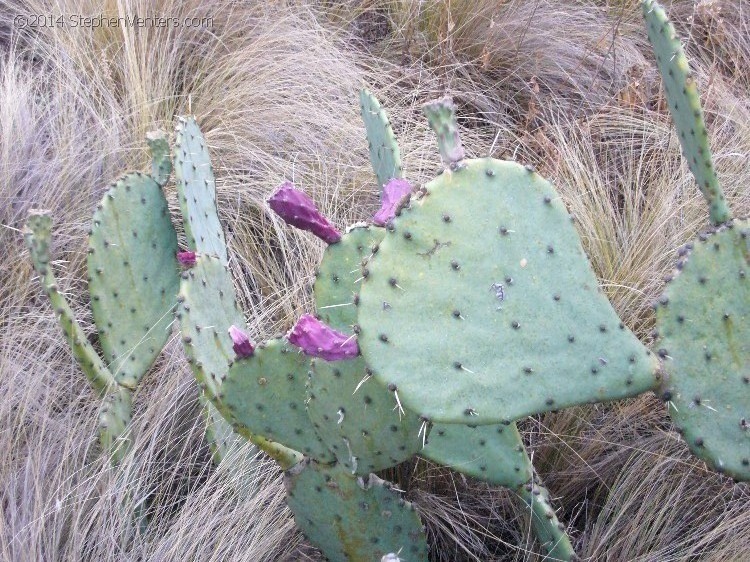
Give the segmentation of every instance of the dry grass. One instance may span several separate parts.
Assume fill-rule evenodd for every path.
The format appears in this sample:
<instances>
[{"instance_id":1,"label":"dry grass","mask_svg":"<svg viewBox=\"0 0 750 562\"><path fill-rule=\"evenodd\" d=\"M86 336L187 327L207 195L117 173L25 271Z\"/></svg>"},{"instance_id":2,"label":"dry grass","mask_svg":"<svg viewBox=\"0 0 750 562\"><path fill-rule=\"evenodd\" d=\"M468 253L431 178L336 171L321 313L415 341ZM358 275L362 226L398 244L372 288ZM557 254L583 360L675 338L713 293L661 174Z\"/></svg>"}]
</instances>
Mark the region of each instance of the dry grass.
<instances>
[{"instance_id":1,"label":"dry grass","mask_svg":"<svg viewBox=\"0 0 750 562\"><path fill-rule=\"evenodd\" d=\"M635 2L453 1L382 0L297 3L290 9L243 2L113 0L0 0L0 257L0 450L9 452L0 458L0 552L4 560L293 560L318 558L300 539L285 508L278 474L269 463L253 471L238 457L214 468L203 440L193 384L177 339L170 342L137 396L134 451L117 470L98 458L95 434L96 403L63 343L52 313L35 283L17 230L30 206L54 210L56 271L82 323L91 330L85 286L85 236L91 212L107 184L127 170L147 165L143 133L158 126L171 131L174 115L194 112L206 133L216 169L220 208L240 297L256 336L285 330L309 302L307 291L322 246L309 236L287 228L264 210L263 200L282 179L294 178L340 226L365 218L377 206L355 94L364 81L374 86L394 120L408 177L421 184L432 177L439 164L432 137L419 113L420 103L448 91L460 102L465 145L472 156L512 157L532 164L552 180L573 214L601 282L624 321L646 341L653 321L648 304L658 295L677 248L706 223L706 211L683 161L662 101ZM559 502L581 555L594 560L738 560L750 558L750 489L710 472L686 451L655 398L647 397L620 404L573 409L525 421L523 429L538 468ZM690 41L689 48L704 99L719 174L738 215L750 212L750 77L747 2L690 2L674 1L673 14ZM413 466L409 493L423 512L437 560L534 560L537 549L510 494L421 461ZM13 16L22 12L154 14L156 5L160 14L213 16L213 29L41 31L10 43ZM153 507L151 528L140 535L120 506L150 497Z\"/></svg>"}]
</instances>

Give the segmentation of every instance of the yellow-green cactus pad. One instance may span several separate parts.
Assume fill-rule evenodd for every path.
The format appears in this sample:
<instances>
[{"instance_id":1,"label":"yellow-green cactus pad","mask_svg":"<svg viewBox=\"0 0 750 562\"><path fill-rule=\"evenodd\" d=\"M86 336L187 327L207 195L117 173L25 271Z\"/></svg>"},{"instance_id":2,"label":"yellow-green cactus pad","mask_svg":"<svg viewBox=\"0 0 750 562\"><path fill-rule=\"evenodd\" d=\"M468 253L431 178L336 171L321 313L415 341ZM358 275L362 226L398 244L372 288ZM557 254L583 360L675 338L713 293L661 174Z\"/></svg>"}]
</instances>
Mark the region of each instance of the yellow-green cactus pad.
<instances>
[{"instance_id":1,"label":"yellow-green cactus pad","mask_svg":"<svg viewBox=\"0 0 750 562\"><path fill-rule=\"evenodd\" d=\"M670 414L692 451L716 469L740 480L750 480L750 279L750 221L743 220L709 235L704 235L684 249L678 267L681 271L668 286L657 307L657 328L660 335L659 354L664 357L664 367L668 375L664 391Z\"/></svg>"},{"instance_id":2,"label":"yellow-green cactus pad","mask_svg":"<svg viewBox=\"0 0 750 562\"><path fill-rule=\"evenodd\" d=\"M341 467L324 467L306 459L285 473L285 483L288 495L287 502L294 515L297 524L312 543L321 548L330 562L378 561L390 554L396 555L398 559L413 562L426 562L428 558L425 532L416 509L385 482L374 475L367 477L354 477Z\"/></svg>"},{"instance_id":3,"label":"yellow-green cactus pad","mask_svg":"<svg viewBox=\"0 0 750 562\"><path fill-rule=\"evenodd\" d=\"M658 361L622 323L599 287L568 213L551 185L534 172L518 164L489 159L469 160L426 185L427 193L391 222L377 252L364 269L358 311L360 349L376 377L399 398L405 407L434 422L486 425L516 420L524 416L584 403L606 401L637 395L656 386Z\"/></svg>"}]
</instances>

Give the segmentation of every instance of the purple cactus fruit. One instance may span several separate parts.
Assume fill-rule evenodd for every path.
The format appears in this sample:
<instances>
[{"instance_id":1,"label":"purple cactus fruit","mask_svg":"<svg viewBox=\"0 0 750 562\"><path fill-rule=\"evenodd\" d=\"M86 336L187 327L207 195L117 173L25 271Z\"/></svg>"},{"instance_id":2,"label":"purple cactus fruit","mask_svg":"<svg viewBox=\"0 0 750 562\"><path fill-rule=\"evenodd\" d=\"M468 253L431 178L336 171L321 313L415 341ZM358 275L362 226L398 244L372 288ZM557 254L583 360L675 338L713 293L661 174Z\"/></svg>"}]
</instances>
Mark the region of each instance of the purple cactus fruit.
<instances>
[{"instance_id":1,"label":"purple cactus fruit","mask_svg":"<svg viewBox=\"0 0 750 562\"><path fill-rule=\"evenodd\" d=\"M186 268L189 268L194 266L196 262L196 252L190 251L186 251L182 252L177 252L176 256L180 265Z\"/></svg>"},{"instance_id":2,"label":"purple cactus fruit","mask_svg":"<svg viewBox=\"0 0 750 562\"><path fill-rule=\"evenodd\" d=\"M228 330L230 336L233 342L233 349L238 358L243 358L251 357L254 353L254 346L245 332L234 325L232 325Z\"/></svg>"},{"instance_id":3,"label":"purple cactus fruit","mask_svg":"<svg viewBox=\"0 0 750 562\"><path fill-rule=\"evenodd\" d=\"M357 341L353 336L348 336L329 327L310 314L302 315L288 336L288 342L302 349L305 354L331 361L354 358L359 352Z\"/></svg>"},{"instance_id":4,"label":"purple cactus fruit","mask_svg":"<svg viewBox=\"0 0 750 562\"><path fill-rule=\"evenodd\" d=\"M379 226L383 226L394 217L396 213L409 199L412 190L412 186L410 182L406 180L397 178L393 178L386 183L383 188L382 201L381 209L373 216L373 223Z\"/></svg>"},{"instance_id":5,"label":"purple cactus fruit","mask_svg":"<svg viewBox=\"0 0 750 562\"><path fill-rule=\"evenodd\" d=\"M309 231L329 244L333 244L341 240L341 233L319 212L314 203L306 194L295 188L291 182L287 181L282 184L268 201L271 209L287 223L300 229Z\"/></svg>"}]
</instances>

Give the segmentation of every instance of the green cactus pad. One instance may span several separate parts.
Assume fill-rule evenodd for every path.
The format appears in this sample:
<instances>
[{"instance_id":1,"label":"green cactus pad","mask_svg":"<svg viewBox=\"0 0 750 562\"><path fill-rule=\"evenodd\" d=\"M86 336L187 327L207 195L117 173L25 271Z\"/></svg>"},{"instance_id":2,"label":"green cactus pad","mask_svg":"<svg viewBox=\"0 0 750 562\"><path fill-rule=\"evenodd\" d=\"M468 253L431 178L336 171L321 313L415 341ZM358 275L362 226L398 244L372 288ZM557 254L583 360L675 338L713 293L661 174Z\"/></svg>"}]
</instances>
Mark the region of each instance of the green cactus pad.
<instances>
[{"instance_id":1,"label":"green cactus pad","mask_svg":"<svg viewBox=\"0 0 750 562\"><path fill-rule=\"evenodd\" d=\"M329 245L325 251L316 278L314 289L316 305L316 312L322 321L337 330L350 331L357 321L356 294L359 290L362 264L378 249L378 245L385 234L385 229L358 225L348 230L338 243Z\"/></svg>"},{"instance_id":2,"label":"green cactus pad","mask_svg":"<svg viewBox=\"0 0 750 562\"><path fill-rule=\"evenodd\" d=\"M371 163L376 176L380 188L391 179L403 177L400 152L397 142L387 115L377 98L366 88L360 91L360 100L361 114L365 125L369 149Z\"/></svg>"},{"instance_id":3,"label":"green cactus pad","mask_svg":"<svg viewBox=\"0 0 750 562\"><path fill-rule=\"evenodd\" d=\"M423 110L428 120L429 125L437 135L440 153L444 164L452 168L465 158L455 114L455 106L450 98L444 98L424 105Z\"/></svg>"},{"instance_id":4,"label":"green cactus pad","mask_svg":"<svg viewBox=\"0 0 750 562\"><path fill-rule=\"evenodd\" d=\"M172 170L172 163L169 143L166 134L162 131L153 131L146 134L146 140L152 156L152 171L151 176L162 188L167 182Z\"/></svg>"},{"instance_id":5,"label":"green cactus pad","mask_svg":"<svg viewBox=\"0 0 750 562\"><path fill-rule=\"evenodd\" d=\"M664 358L664 367L667 373L664 397L668 402L670 414L693 452L718 470L740 480L750 480L750 279L750 221L744 220L711 235L701 235L680 263L681 272L668 286L657 307L657 328L660 335L659 352Z\"/></svg>"},{"instance_id":6,"label":"green cactus pad","mask_svg":"<svg viewBox=\"0 0 750 562\"><path fill-rule=\"evenodd\" d=\"M99 422L100 442L104 450L110 452L112 465L117 465L130 450L132 443L130 438L127 434L132 418L132 391L124 387L118 387L106 397L99 415Z\"/></svg>"},{"instance_id":7,"label":"green cactus pad","mask_svg":"<svg viewBox=\"0 0 750 562\"><path fill-rule=\"evenodd\" d=\"M339 466L327 468L307 459L285 473L285 483L288 495L287 502L295 517L295 521L312 543L321 548L330 562L370 561L377 562L389 554L394 553L402 560L413 562L427 562L427 547L425 533L418 514L412 505L404 500L382 480L373 475L366 478L354 478Z\"/></svg>"},{"instance_id":8,"label":"green cactus pad","mask_svg":"<svg viewBox=\"0 0 750 562\"><path fill-rule=\"evenodd\" d=\"M313 372L310 378L307 395L307 407L309 416L317 432L334 453L339 463L351 472L361 475L394 466L418 453L422 447L421 422L415 414L407 412L401 413L392 395L378 382L368 375L368 370L363 359L359 357L351 360L332 362L317 359L313 360Z\"/></svg>"},{"instance_id":9,"label":"green cactus pad","mask_svg":"<svg viewBox=\"0 0 750 562\"><path fill-rule=\"evenodd\" d=\"M73 312L63 295L59 292L57 282L50 264L51 226L52 222L48 211L31 210L30 214L23 232L25 241L29 249L34 267L55 311L59 318L61 326L71 348L74 356L80 367L93 387L100 395L104 395L110 387L117 384L109 370L89 342L85 333L76 320Z\"/></svg>"},{"instance_id":10,"label":"green cactus pad","mask_svg":"<svg viewBox=\"0 0 750 562\"><path fill-rule=\"evenodd\" d=\"M322 462L334 462L334 457L316 433L305 409L305 388L310 367L310 360L284 339L278 338L258 347L253 356L236 360L230 367L219 396L222 414L231 421L237 432L243 435L247 433L257 434L303 453Z\"/></svg>"},{"instance_id":11,"label":"green cactus pad","mask_svg":"<svg viewBox=\"0 0 750 562\"><path fill-rule=\"evenodd\" d=\"M551 504L549 491L538 482L538 479L534 473L534 481L519 489L521 499L530 509L531 524L538 541L548 554L546 559L568 561L575 559L575 552L563 524L559 521Z\"/></svg>"},{"instance_id":12,"label":"green cactus pad","mask_svg":"<svg viewBox=\"0 0 750 562\"><path fill-rule=\"evenodd\" d=\"M699 96L695 81L691 74L681 43L661 6L653 0L643 0L642 7L647 26L648 36L655 53L659 70L662 77L670 112L675 123L684 155L701 191L709 203L711 221L715 224L721 224L730 219L731 215L715 173Z\"/></svg>"},{"instance_id":13,"label":"green cactus pad","mask_svg":"<svg viewBox=\"0 0 750 562\"><path fill-rule=\"evenodd\" d=\"M472 477L494 484L514 489L527 483L532 479L532 467L516 425L512 423L508 425L471 426L456 424L437 424L431 429L426 446L419 454L424 457Z\"/></svg>"},{"instance_id":14,"label":"green cactus pad","mask_svg":"<svg viewBox=\"0 0 750 562\"><path fill-rule=\"evenodd\" d=\"M91 306L105 360L109 362L111 371L120 384L133 389L156 358L169 337L172 314L179 283L178 267L176 258L177 238L169 216L167 203L159 185L150 177L136 172L121 178L107 192L94 214L89 239L88 265Z\"/></svg>"},{"instance_id":15,"label":"green cactus pad","mask_svg":"<svg viewBox=\"0 0 750 562\"><path fill-rule=\"evenodd\" d=\"M379 380L397 394L405 407L436 422L484 425L515 420L527 415L584 403L613 400L641 393L656 386L658 362L620 321L598 285L567 212L551 185L535 173L515 163L485 159L469 161L454 171L447 171L426 186L427 194L394 220L378 252L367 265L359 302L360 349Z\"/></svg>"},{"instance_id":16,"label":"green cactus pad","mask_svg":"<svg viewBox=\"0 0 750 562\"><path fill-rule=\"evenodd\" d=\"M218 216L216 204L216 191L214 174L204 137L193 117L180 118L176 131L174 158L175 178L188 246L194 251L219 257L224 264L228 263L228 258L224 234Z\"/></svg>"},{"instance_id":17,"label":"green cactus pad","mask_svg":"<svg viewBox=\"0 0 750 562\"><path fill-rule=\"evenodd\" d=\"M183 273L180 288L178 312L184 346L197 380L210 397L216 397L228 370L228 364L235 359L232 340L228 334L229 327L233 325L243 329L245 325L244 317L236 301L234 288L229 270L217 257L206 255L198 255L194 266Z\"/></svg>"}]
</instances>

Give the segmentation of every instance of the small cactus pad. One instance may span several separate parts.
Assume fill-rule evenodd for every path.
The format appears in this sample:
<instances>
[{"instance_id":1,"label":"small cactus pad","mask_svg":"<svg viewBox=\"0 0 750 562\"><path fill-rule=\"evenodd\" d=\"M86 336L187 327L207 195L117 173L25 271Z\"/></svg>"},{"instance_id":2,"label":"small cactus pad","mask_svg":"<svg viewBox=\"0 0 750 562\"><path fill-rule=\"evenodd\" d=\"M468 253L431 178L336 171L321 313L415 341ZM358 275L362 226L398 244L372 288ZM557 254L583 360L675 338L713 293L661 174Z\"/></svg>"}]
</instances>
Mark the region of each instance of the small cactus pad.
<instances>
[{"instance_id":1,"label":"small cactus pad","mask_svg":"<svg viewBox=\"0 0 750 562\"><path fill-rule=\"evenodd\" d=\"M178 312L184 346L197 380L211 397L216 396L227 372L229 363L235 358L233 343L228 331L232 325L244 327L245 321L237 303L230 273L227 267L216 257L200 254L196 259L195 265L182 273Z\"/></svg>"},{"instance_id":2,"label":"small cactus pad","mask_svg":"<svg viewBox=\"0 0 750 562\"><path fill-rule=\"evenodd\" d=\"M162 188L167 182L172 170L172 165L170 148L166 133L162 131L153 131L146 134L146 140L152 156L152 169L151 176Z\"/></svg>"},{"instance_id":3,"label":"small cactus pad","mask_svg":"<svg viewBox=\"0 0 750 562\"><path fill-rule=\"evenodd\" d=\"M331 362L315 359L308 387L307 398L308 413L316 430L336 456L340 464L352 473L361 475L394 466L418 453L422 447L421 421L414 413L400 412L394 396L369 374L362 357L351 360Z\"/></svg>"},{"instance_id":4,"label":"small cactus pad","mask_svg":"<svg viewBox=\"0 0 750 562\"><path fill-rule=\"evenodd\" d=\"M219 396L222 414L231 421L237 432L244 436L248 433L257 434L303 453L322 462L332 462L335 458L316 433L305 409L305 389L310 367L308 359L284 339L274 339L257 348L253 356L236 360L230 367Z\"/></svg>"},{"instance_id":5,"label":"small cactus pad","mask_svg":"<svg viewBox=\"0 0 750 562\"><path fill-rule=\"evenodd\" d=\"M455 106L450 98L444 98L424 105L423 110L428 120L429 125L437 135L440 153L444 164L452 168L464 159L464 150L462 146L455 114Z\"/></svg>"},{"instance_id":6,"label":"small cactus pad","mask_svg":"<svg viewBox=\"0 0 750 562\"><path fill-rule=\"evenodd\" d=\"M91 306L105 359L119 384L133 389L159 354L170 335L173 309L179 285L178 265L176 260L177 240L170 218L166 201L160 187L151 177L135 172L121 178L107 192L94 214L89 238L88 265Z\"/></svg>"},{"instance_id":7,"label":"small cactus pad","mask_svg":"<svg viewBox=\"0 0 750 562\"><path fill-rule=\"evenodd\" d=\"M531 524L538 541L548 554L546 560L555 560L570 561L576 558L570 539L566 533L565 526L559 521L551 504L549 491L539 483L535 473L534 480L523 487L519 490L521 500L530 508Z\"/></svg>"},{"instance_id":8,"label":"small cactus pad","mask_svg":"<svg viewBox=\"0 0 750 562\"><path fill-rule=\"evenodd\" d=\"M668 401L670 414L693 452L718 470L740 480L750 481L750 279L750 221L743 219L710 235L704 235L681 251L680 273L668 286L657 307L657 329L661 338L658 345L668 377L665 382L664 399Z\"/></svg>"},{"instance_id":9,"label":"small cactus pad","mask_svg":"<svg viewBox=\"0 0 750 562\"><path fill-rule=\"evenodd\" d=\"M129 451L132 443L128 433L129 428L132 417L132 391L124 387L118 387L106 397L99 415L99 425L100 441L103 450L107 451L111 456L112 465L117 465Z\"/></svg>"},{"instance_id":10,"label":"small cactus pad","mask_svg":"<svg viewBox=\"0 0 750 562\"><path fill-rule=\"evenodd\" d=\"M456 424L437 424L431 429L427 443L419 455L467 475L494 484L515 489L532 480L532 466L515 423L480 426L471 426Z\"/></svg>"},{"instance_id":11,"label":"small cactus pad","mask_svg":"<svg viewBox=\"0 0 750 562\"><path fill-rule=\"evenodd\" d=\"M662 77L670 112L676 127L684 155L701 191L709 203L711 221L715 224L725 223L731 216L714 169L699 95L680 41L663 8L653 0L643 0L642 7L647 26L648 36L655 53L658 67Z\"/></svg>"},{"instance_id":12,"label":"small cactus pad","mask_svg":"<svg viewBox=\"0 0 750 562\"><path fill-rule=\"evenodd\" d=\"M297 524L312 543L321 548L330 562L377 561L390 553L398 553L399 559L411 562L424 562L428 561L426 537L420 518L414 507L400 497L399 493L391 488L389 484L375 476L355 478L341 467L324 467L306 459L285 473L284 479L288 495L287 502L294 515Z\"/></svg>"},{"instance_id":13,"label":"small cactus pad","mask_svg":"<svg viewBox=\"0 0 750 562\"><path fill-rule=\"evenodd\" d=\"M325 250L316 278L314 289L317 313L322 321L335 329L349 331L356 324L357 312L355 301L359 286L356 280L361 279L361 267L378 249L378 245L385 234L385 229L359 225L347 231L338 243L330 245Z\"/></svg>"},{"instance_id":14,"label":"small cactus pad","mask_svg":"<svg viewBox=\"0 0 750 562\"><path fill-rule=\"evenodd\" d=\"M23 233L25 241L29 249L33 265L56 313L74 356L82 370L93 387L99 394L104 395L116 382L104 363L89 342L85 333L76 320L73 311L59 290L50 262L51 226L52 222L48 211L31 210Z\"/></svg>"},{"instance_id":15,"label":"small cactus pad","mask_svg":"<svg viewBox=\"0 0 750 562\"><path fill-rule=\"evenodd\" d=\"M219 220L216 203L216 190L214 174L205 140L194 118L180 118L176 131L174 155L174 164L175 178L188 246L201 253L218 256L224 264L228 263L228 258L224 234Z\"/></svg>"},{"instance_id":16,"label":"small cactus pad","mask_svg":"<svg viewBox=\"0 0 750 562\"><path fill-rule=\"evenodd\" d=\"M412 184L408 181L403 179L392 179L383 186L381 207L372 218L372 222L378 226L384 226L409 202L413 188Z\"/></svg>"},{"instance_id":17,"label":"small cactus pad","mask_svg":"<svg viewBox=\"0 0 750 562\"><path fill-rule=\"evenodd\" d=\"M360 103L361 113L365 126L369 148L370 160L378 182L378 186L382 188L390 179L403 177L400 152L397 142L387 115L377 98L366 88L360 91Z\"/></svg>"},{"instance_id":18,"label":"small cactus pad","mask_svg":"<svg viewBox=\"0 0 750 562\"><path fill-rule=\"evenodd\" d=\"M658 361L623 325L599 287L565 207L550 184L534 172L517 164L488 159L466 161L453 171L447 171L426 186L427 194L390 223L387 235L365 269L358 310L360 350L380 381L397 392L404 406L436 423L495 424L542 412L584 403L613 400L639 394L656 386Z\"/></svg>"}]
</instances>

